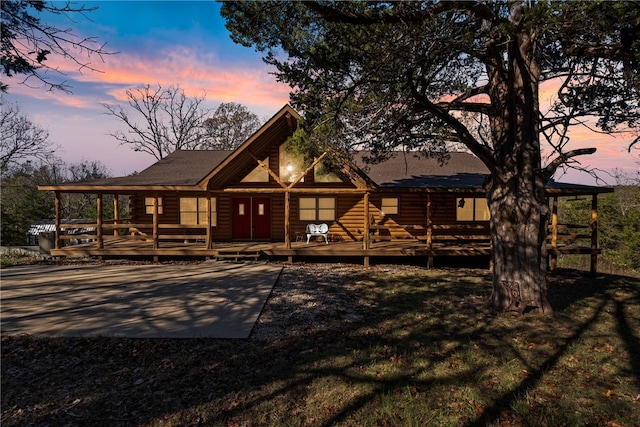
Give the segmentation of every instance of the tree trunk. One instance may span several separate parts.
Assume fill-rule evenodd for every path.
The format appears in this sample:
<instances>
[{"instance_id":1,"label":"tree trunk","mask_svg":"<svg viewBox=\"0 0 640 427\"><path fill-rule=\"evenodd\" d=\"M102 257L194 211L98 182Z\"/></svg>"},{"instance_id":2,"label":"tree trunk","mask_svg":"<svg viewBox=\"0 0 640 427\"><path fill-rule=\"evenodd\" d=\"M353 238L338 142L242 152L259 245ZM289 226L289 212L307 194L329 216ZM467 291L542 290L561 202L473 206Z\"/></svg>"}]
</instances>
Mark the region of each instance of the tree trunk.
<instances>
[{"instance_id":1,"label":"tree trunk","mask_svg":"<svg viewBox=\"0 0 640 427\"><path fill-rule=\"evenodd\" d=\"M539 109L538 90L540 71L535 58L535 29L521 28L522 2L510 2L510 17L514 30L510 36L505 53L498 45L493 53L495 60L488 68L491 104L490 123L494 148L494 169L486 185L493 245L493 284L492 305L498 311L515 310L521 312L532 310L548 313L552 311L547 299L546 264L546 240L549 209L545 194L545 179L542 173L539 137Z\"/></svg>"},{"instance_id":2,"label":"tree trunk","mask_svg":"<svg viewBox=\"0 0 640 427\"><path fill-rule=\"evenodd\" d=\"M535 185L527 185L527 179L520 176L514 176L507 180L492 180L487 187L490 213L491 217L490 224L492 235L493 257L493 291L491 299L493 307L500 311L514 310L523 313L529 311L551 313L552 311L547 299L546 264L546 233L549 216L549 210L544 193L544 187L540 188Z\"/></svg>"}]
</instances>

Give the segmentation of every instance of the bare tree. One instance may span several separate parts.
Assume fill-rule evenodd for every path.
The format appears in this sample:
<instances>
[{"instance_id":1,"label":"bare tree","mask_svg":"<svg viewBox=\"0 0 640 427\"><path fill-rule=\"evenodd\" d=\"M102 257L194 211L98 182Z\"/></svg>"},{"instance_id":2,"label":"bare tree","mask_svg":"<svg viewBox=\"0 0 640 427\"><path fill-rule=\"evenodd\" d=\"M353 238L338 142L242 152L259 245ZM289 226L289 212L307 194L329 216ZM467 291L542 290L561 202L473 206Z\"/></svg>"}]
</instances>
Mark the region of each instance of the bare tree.
<instances>
[{"instance_id":1,"label":"bare tree","mask_svg":"<svg viewBox=\"0 0 640 427\"><path fill-rule=\"evenodd\" d=\"M0 99L0 173L4 175L11 166L30 159L36 159L45 160L51 156L55 151L55 147L53 147L48 139L49 135L48 131L35 124L25 115L21 111L17 104L7 103Z\"/></svg>"},{"instance_id":2,"label":"bare tree","mask_svg":"<svg viewBox=\"0 0 640 427\"><path fill-rule=\"evenodd\" d=\"M210 113L208 109L200 108L206 96L187 97L180 85L174 85L164 88L158 84L156 88L146 85L126 91L129 109L126 109L119 105L103 104L107 111L108 115L114 116L126 125L125 131L119 130L108 133L124 145L130 145L136 151L152 154L158 161L175 150L192 150L200 147L206 135L203 123ZM133 112L132 116L129 111Z\"/></svg>"},{"instance_id":3,"label":"bare tree","mask_svg":"<svg viewBox=\"0 0 640 427\"><path fill-rule=\"evenodd\" d=\"M208 138L203 144L203 148L222 150L233 150L250 137L260 126L260 120L257 115L251 112L243 105L231 102L232 103L221 103L211 117L204 121L204 126L206 130Z\"/></svg>"},{"instance_id":4,"label":"bare tree","mask_svg":"<svg viewBox=\"0 0 640 427\"><path fill-rule=\"evenodd\" d=\"M70 87L65 81L57 82L51 79L51 71L63 75L59 69L48 65L47 60L54 55L77 65L79 71L99 71L90 60L96 58L102 61L104 55L114 54L105 49L105 43L98 42L96 38L79 36L69 28L62 28L41 21L40 15L65 15L73 22L71 15L86 17L87 13L96 10L96 6L88 7L84 5L76 6L68 2L62 5L40 0L1 0L0 5L1 9L0 44L0 54L1 72L8 77L16 75L24 75L23 85L34 79L50 90L56 89L69 92ZM4 82L0 82L0 90L6 92L9 86Z\"/></svg>"}]
</instances>

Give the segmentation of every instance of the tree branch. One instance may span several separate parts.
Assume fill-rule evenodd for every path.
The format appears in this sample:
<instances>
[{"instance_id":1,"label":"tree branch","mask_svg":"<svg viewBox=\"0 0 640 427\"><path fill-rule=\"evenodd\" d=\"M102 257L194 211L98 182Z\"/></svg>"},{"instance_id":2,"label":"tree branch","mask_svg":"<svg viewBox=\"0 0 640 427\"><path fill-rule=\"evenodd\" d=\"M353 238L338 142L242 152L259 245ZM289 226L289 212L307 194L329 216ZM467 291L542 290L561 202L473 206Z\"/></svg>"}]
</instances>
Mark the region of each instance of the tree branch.
<instances>
[{"instance_id":1,"label":"tree branch","mask_svg":"<svg viewBox=\"0 0 640 427\"><path fill-rule=\"evenodd\" d=\"M461 142L475 154L487 167L491 174L497 174L495 160L488 148L476 140L466 127L457 119L449 114L449 112L442 107L437 105L432 102L425 96L418 91L413 82L412 78L408 76L409 85L413 96L420 105L450 126L458 136Z\"/></svg>"},{"instance_id":2,"label":"tree branch","mask_svg":"<svg viewBox=\"0 0 640 427\"><path fill-rule=\"evenodd\" d=\"M577 149L564 153L562 153L557 157L543 169L542 173L545 180L549 179L554 175L556 171L561 165L565 163L571 158L582 155L587 155L595 153L597 149L595 148L584 148L582 149Z\"/></svg>"}]
</instances>

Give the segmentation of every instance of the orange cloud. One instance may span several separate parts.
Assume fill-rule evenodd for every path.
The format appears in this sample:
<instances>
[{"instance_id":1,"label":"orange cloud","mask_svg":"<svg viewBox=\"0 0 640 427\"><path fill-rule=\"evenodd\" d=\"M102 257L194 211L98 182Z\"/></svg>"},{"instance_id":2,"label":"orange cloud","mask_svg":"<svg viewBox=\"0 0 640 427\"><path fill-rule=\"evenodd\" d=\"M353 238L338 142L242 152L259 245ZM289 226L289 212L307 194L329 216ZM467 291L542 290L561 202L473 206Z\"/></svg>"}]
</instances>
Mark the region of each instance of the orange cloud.
<instances>
[{"instance_id":1,"label":"orange cloud","mask_svg":"<svg viewBox=\"0 0 640 427\"><path fill-rule=\"evenodd\" d=\"M188 96L198 96L205 94L209 102L235 102L273 112L289 101L289 89L287 85L278 82L270 73L268 66L257 59L252 63L224 63L218 60L214 54L201 54L193 49L178 47L152 58L134 54L122 53L104 57L104 63L100 62L91 65L100 72L86 70L79 74L77 65L54 56L48 65L52 68L59 70L60 74L50 74L54 81L66 81L72 88L72 95L63 92L34 89L15 83L10 86L12 92L41 100L53 101L64 106L84 109L89 108L99 108L99 104L117 101L127 101L125 89L146 84L167 86L179 84Z\"/></svg>"},{"instance_id":2,"label":"orange cloud","mask_svg":"<svg viewBox=\"0 0 640 427\"><path fill-rule=\"evenodd\" d=\"M179 83L189 97L205 93L208 100L231 101L247 105L269 106L274 111L288 101L289 90L286 85L276 82L275 77L271 76L266 65L228 64L218 63L213 55L203 56L190 49L178 48L160 57L150 59L134 55L120 54L110 59L104 69L104 73L83 74L78 80L110 85L107 93L111 98L122 101L126 100L125 89L145 84L168 86Z\"/></svg>"}]
</instances>

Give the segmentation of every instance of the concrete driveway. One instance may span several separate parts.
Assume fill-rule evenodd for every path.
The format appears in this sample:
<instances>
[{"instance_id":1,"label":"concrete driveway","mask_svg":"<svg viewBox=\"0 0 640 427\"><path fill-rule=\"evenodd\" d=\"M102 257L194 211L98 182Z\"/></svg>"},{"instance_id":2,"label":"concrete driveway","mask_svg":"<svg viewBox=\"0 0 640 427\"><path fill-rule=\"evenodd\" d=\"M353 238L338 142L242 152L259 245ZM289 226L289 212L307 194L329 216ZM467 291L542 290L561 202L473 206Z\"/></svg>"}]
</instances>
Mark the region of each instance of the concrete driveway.
<instances>
[{"instance_id":1,"label":"concrete driveway","mask_svg":"<svg viewBox=\"0 0 640 427\"><path fill-rule=\"evenodd\" d=\"M247 338L282 270L281 266L258 263L234 263L208 261L200 263L182 264L107 265L44 265L12 267L1 270L1 330L3 334L27 334L43 336L110 336L140 338L192 338L203 337L226 338Z\"/></svg>"}]
</instances>

